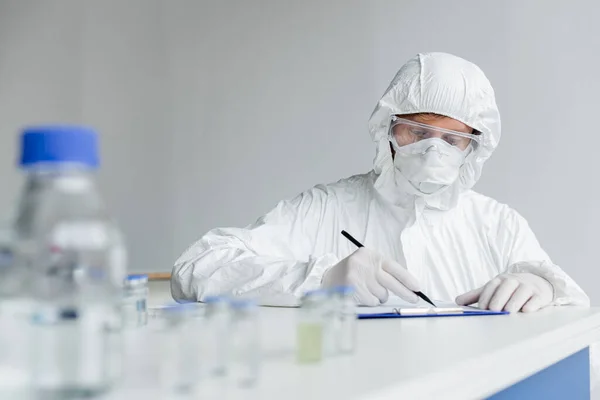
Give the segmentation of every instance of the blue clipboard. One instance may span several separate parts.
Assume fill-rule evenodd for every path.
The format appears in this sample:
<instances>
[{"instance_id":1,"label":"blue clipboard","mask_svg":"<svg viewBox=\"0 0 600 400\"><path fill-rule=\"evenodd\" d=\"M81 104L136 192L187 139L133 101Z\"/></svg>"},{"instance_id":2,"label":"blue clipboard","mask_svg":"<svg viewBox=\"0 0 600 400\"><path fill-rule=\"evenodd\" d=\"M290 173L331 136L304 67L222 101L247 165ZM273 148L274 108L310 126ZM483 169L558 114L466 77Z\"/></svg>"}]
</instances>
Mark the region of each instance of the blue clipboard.
<instances>
[{"instance_id":1,"label":"blue clipboard","mask_svg":"<svg viewBox=\"0 0 600 400\"><path fill-rule=\"evenodd\" d=\"M459 313L433 313L413 314L405 315L398 313L391 313L369 314L357 314L358 319L376 319L399 318L425 318L456 317L480 316L499 315L506 315L510 313L507 311L500 311L480 310L475 309L471 310L465 310Z\"/></svg>"}]
</instances>

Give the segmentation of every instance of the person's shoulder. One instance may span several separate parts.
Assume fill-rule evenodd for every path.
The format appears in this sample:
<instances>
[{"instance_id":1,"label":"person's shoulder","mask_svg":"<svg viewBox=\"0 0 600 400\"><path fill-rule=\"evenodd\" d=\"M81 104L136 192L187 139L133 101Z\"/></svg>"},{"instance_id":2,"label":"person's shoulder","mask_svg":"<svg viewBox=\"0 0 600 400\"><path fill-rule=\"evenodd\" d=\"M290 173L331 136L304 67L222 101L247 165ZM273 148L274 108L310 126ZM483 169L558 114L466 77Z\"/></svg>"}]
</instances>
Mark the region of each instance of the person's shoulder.
<instances>
[{"instance_id":1,"label":"person's shoulder","mask_svg":"<svg viewBox=\"0 0 600 400\"><path fill-rule=\"evenodd\" d=\"M292 199L285 200L281 203L294 207L299 207L306 206L311 207L315 205L324 206L331 206L335 204L342 203L352 198L356 198L361 196L369 191L369 187L372 187L375 179L372 172L368 173L356 175L341 179L335 182L324 184L318 184L302 192Z\"/></svg>"},{"instance_id":2,"label":"person's shoulder","mask_svg":"<svg viewBox=\"0 0 600 400\"><path fill-rule=\"evenodd\" d=\"M322 191L331 194L346 193L356 191L362 191L367 188L372 187L375 179L375 175L373 171L368 173L360 174L341 179L332 183L316 185L313 189Z\"/></svg>"},{"instance_id":3,"label":"person's shoulder","mask_svg":"<svg viewBox=\"0 0 600 400\"><path fill-rule=\"evenodd\" d=\"M320 184L313 187L310 191L310 197L319 197L329 203L344 203L351 199L358 200L369 197L372 191L376 176L372 171L368 173L355 175L327 184Z\"/></svg>"},{"instance_id":4,"label":"person's shoulder","mask_svg":"<svg viewBox=\"0 0 600 400\"><path fill-rule=\"evenodd\" d=\"M465 192L461 198L461 206L465 209L469 210L488 219L494 219L500 222L514 222L523 218L516 210L507 204L502 203L495 199L472 190Z\"/></svg>"},{"instance_id":5,"label":"person's shoulder","mask_svg":"<svg viewBox=\"0 0 600 400\"><path fill-rule=\"evenodd\" d=\"M460 202L462 209L471 210L479 215L490 216L508 217L517 214L517 212L509 206L481 193L472 190L468 190L462 194Z\"/></svg>"}]
</instances>

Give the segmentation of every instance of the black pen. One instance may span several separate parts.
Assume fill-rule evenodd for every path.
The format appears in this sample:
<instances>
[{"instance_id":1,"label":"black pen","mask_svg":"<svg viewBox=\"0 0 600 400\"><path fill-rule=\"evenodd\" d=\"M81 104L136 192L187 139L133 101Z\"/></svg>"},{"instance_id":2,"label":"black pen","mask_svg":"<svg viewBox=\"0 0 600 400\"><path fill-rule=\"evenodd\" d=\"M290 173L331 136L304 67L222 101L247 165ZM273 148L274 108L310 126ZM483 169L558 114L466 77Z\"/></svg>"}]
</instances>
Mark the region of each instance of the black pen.
<instances>
[{"instance_id":1,"label":"black pen","mask_svg":"<svg viewBox=\"0 0 600 400\"><path fill-rule=\"evenodd\" d=\"M359 248L365 247L363 245L347 232L343 229L340 233L356 246ZM435 305L426 295L419 291L414 291L415 294L422 299L433 306L433 307L437 307Z\"/></svg>"}]
</instances>

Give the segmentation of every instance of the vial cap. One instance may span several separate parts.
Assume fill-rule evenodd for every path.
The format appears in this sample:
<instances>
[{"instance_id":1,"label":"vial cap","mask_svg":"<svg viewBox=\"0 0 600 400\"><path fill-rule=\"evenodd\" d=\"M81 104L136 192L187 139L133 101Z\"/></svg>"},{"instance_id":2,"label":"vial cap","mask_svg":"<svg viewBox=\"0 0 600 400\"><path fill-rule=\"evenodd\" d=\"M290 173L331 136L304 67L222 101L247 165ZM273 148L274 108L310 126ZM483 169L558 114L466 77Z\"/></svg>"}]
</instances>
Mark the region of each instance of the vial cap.
<instances>
[{"instance_id":1,"label":"vial cap","mask_svg":"<svg viewBox=\"0 0 600 400\"><path fill-rule=\"evenodd\" d=\"M134 274L127 276L126 280L130 282L135 281L148 281L148 275L146 274Z\"/></svg>"},{"instance_id":2,"label":"vial cap","mask_svg":"<svg viewBox=\"0 0 600 400\"><path fill-rule=\"evenodd\" d=\"M230 299L230 304L233 309L246 309L251 308L256 306L256 302L254 300L248 299L232 299L231 301Z\"/></svg>"}]
</instances>

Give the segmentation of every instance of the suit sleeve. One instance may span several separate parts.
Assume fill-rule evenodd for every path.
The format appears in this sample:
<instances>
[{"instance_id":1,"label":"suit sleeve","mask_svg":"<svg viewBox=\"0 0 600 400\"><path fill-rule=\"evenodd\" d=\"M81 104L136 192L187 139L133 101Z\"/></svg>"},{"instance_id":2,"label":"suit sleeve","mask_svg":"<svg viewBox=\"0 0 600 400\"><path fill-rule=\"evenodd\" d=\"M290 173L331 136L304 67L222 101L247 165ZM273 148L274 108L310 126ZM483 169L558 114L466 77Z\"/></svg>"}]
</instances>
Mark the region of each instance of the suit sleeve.
<instances>
[{"instance_id":1,"label":"suit sleeve","mask_svg":"<svg viewBox=\"0 0 600 400\"><path fill-rule=\"evenodd\" d=\"M501 254L503 254L505 271L510 273L529 272L544 278L550 282L554 289L553 305L572 305L589 306L590 302L588 297L578 284L558 266L553 263L548 255L542 248L526 220L514 210L505 206L501 216L496 237Z\"/></svg>"},{"instance_id":2,"label":"suit sleeve","mask_svg":"<svg viewBox=\"0 0 600 400\"><path fill-rule=\"evenodd\" d=\"M247 228L229 228L212 230L190 247L174 264L171 282L171 293L177 301L203 301L206 297L215 295L246 296L258 299L262 305L292 306L297 305L303 292L319 288L324 272L339 260L334 254L323 254L319 256L313 256L314 242L321 227L323 215L328 211L328 197L325 189L317 187L292 199L280 202L277 207Z\"/></svg>"}]
</instances>

